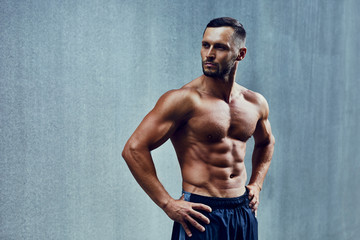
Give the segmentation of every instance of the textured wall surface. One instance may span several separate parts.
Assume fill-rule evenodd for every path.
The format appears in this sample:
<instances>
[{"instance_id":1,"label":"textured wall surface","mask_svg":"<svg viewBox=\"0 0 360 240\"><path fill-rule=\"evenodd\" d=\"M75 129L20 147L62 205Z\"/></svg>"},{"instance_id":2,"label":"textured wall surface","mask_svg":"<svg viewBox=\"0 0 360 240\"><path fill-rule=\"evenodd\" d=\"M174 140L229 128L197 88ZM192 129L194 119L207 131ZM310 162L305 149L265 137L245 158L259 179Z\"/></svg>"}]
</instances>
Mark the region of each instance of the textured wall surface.
<instances>
[{"instance_id":1,"label":"textured wall surface","mask_svg":"<svg viewBox=\"0 0 360 240\"><path fill-rule=\"evenodd\" d=\"M360 160L359 156L360 84L359 54L360 50L360 2L356 0L338 1L333 0L217 1L168 1L164 0L140 1L123 0L95 1L24 1L0 0L0 155L1 179L0 208L1 214L0 239L13 240L23 239L126 240L154 240L170 238L172 223L164 213L153 203L136 183L120 155L125 142L145 115L164 92L181 86L201 74L200 48L203 29L209 20L215 17L228 16L239 19L248 31L247 45L248 54L238 67L237 82L264 95L270 104L270 119L277 142L273 160L261 194L261 204L258 215L260 240L312 239L316 240L355 240L360 234ZM168 142L153 153L159 177L172 196L180 197L181 188L179 168L172 145ZM253 141L249 140L246 162L249 171Z\"/></svg>"}]
</instances>

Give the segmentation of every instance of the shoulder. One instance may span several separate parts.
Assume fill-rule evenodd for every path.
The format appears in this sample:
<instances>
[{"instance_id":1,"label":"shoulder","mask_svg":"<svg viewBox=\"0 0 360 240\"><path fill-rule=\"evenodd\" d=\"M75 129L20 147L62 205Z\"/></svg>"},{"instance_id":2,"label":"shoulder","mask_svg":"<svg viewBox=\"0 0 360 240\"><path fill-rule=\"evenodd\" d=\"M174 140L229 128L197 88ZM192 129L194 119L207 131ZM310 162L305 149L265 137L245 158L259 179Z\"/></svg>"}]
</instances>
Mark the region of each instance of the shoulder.
<instances>
[{"instance_id":1,"label":"shoulder","mask_svg":"<svg viewBox=\"0 0 360 240\"><path fill-rule=\"evenodd\" d=\"M238 85L241 92L246 100L252 103L256 106L259 111L261 118L267 118L269 113L269 108L268 103L264 96L261 94L248 89L239 85Z\"/></svg>"},{"instance_id":2,"label":"shoulder","mask_svg":"<svg viewBox=\"0 0 360 240\"><path fill-rule=\"evenodd\" d=\"M192 111L200 100L200 94L196 89L189 87L184 86L183 88L171 90L165 93L160 97L153 110L154 111L165 115L171 118L180 118L192 112Z\"/></svg>"},{"instance_id":3,"label":"shoulder","mask_svg":"<svg viewBox=\"0 0 360 240\"><path fill-rule=\"evenodd\" d=\"M159 99L159 102L166 102L170 104L176 104L174 105L183 104L189 104L193 103L200 97L200 93L198 92L196 88L193 88L185 85L185 86L181 87L183 88L170 90L162 95Z\"/></svg>"},{"instance_id":4,"label":"shoulder","mask_svg":"<svg viewBox=\"0 0 360 240\"><path fill-rule=\"evenodd\" d=\"M200 78L197 78L178 89L171 90L162 95L159 100L160 102L165 101L165 102L169 102L169 104L180 105L184 105L182 104L188 105L188 104L192 105L197 103L196 102L200 99L201 95L199 91L199 84Z\"/></svg>"}]
</instances>

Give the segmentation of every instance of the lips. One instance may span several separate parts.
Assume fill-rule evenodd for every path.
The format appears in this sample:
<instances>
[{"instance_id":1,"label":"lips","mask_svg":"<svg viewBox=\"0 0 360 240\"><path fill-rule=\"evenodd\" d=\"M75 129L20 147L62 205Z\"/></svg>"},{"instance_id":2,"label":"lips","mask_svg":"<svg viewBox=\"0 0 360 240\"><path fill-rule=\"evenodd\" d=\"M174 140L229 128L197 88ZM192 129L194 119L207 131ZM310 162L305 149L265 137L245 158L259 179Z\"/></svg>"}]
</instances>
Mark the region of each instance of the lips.
<instances>
[{"instance_id":1,"label":"lips","mask_svg":"<svg viewBox=\"0 0 360 240\"><path fill-rule=\"evenodd\" d=\"M211 62L204 62L204 65L208 67L216 67L216 64L215 64Z\"/></svg>"}]
</instances>

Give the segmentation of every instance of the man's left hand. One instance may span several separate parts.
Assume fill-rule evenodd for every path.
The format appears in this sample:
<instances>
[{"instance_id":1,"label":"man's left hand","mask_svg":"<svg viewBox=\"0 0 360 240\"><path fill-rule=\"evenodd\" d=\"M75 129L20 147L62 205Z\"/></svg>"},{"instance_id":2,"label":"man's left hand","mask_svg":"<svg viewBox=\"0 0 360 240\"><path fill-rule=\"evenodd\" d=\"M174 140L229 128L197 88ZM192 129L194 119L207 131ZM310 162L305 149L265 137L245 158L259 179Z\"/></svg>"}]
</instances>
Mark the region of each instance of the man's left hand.
<instances>
[{"instance_id":1,"label":"man's left hand","mask_svg":"<svg viewBox=\"0 0 360 240\"><path fill-rule=\"evenodd\" d=\"M257 210L260 202L259 198L260 190L261 190L259 186L255 184L250 184L245 187L249 190L249 201L250 199L249 207L253 210L251 211L255 212L255 216L257 216Z\"/></svg>"}]
</instances>

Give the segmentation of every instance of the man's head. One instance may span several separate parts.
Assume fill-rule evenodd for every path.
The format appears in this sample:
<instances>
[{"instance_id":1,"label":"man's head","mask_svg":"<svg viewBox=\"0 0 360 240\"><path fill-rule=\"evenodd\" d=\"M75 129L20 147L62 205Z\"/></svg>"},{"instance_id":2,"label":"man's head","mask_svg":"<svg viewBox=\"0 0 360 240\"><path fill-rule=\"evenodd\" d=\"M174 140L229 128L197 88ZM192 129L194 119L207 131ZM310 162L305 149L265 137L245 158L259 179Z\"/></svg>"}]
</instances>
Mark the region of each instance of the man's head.
<instances>
[{"instance_id":1,"label":"man's head","mask_svg":"<svg viewBox=\"0 0 360 240\"><path fill-rule=\"evenodd\" d=\"M217 18L210 21L207 25L204 31L204 35L207 28L212 28L225 27L227 26L233 28L234 32L233 34L233 38L237 46L240 48L245 46L246 36L246 32L242 24L237 20L233 18L227 17L220 17L222 18Z\"/></svg>"},{"instance_id":2,"label":"man's head","mask_svg":"<svg viewBox=\"0 0 360 240\"><path fill-rule=\"evenodd\" d=\"M204 31L201 51L203 74L209 77L216 77L223 78L230 73L235 66L235 62L243 59L246 53L245 42L246 33L241 23L234 19L226 17L211 20Z\"/></svg>"}]
</instances>

